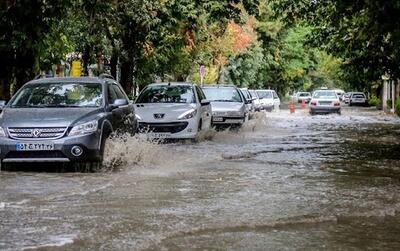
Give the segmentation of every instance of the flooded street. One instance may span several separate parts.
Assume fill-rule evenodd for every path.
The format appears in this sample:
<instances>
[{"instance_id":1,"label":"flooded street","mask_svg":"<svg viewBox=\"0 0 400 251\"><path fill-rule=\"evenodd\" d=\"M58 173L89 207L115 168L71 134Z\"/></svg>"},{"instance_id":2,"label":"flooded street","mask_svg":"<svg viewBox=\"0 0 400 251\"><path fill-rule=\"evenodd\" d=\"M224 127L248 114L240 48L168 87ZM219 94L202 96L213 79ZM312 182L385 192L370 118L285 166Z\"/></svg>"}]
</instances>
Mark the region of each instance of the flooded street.
<instances>
[{"instance_id":1,"label":"flooded street","mask_svg":"<svg viewBox=\"0 0 400 251\"><path fill-rule=\"evenodd\" d=\"M239 132L207 132L198 143L180 142L157 145L131 138L125 143L115 142L113 152L117 157L112 161L123 162L118 171L103 173L61 173L0 171L0 250L21 250L28 249L51 250L338 250L392 250L400 247L400 120L372 109L345 107L342 115L314 116L298 111L292 115L286 110L270 113L260 113Z\"/></svg>"}]
</instances>

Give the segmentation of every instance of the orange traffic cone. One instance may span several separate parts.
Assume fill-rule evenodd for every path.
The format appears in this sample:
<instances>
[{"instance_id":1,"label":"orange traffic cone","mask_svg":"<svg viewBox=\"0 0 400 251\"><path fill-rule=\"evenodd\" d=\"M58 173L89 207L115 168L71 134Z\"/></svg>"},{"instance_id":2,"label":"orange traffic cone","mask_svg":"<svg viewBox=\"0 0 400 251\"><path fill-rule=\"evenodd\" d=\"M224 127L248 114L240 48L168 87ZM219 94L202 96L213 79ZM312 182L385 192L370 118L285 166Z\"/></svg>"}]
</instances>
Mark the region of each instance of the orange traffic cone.
<instances>
[{"instance_id":1,"label":"orange traffic cone","mask_svg":"<svg viewBox=\"0 0 400 251\"><path fill-rule=\"evenodd\" d=\"M292 100L289 104L290 113L292 114L295 113L295 105L293 101Z\"/></svg>"},{"instance_id":2,"label":"orange traffic cone","mask_svg":"<svg viewBox=\"0 0 400 251\"><path fill-rule=\"evenodd\" d=\"M302 100L301 104L301 108L303 112L304 111L306 107L306 105L305 100Z\"/></svg>"}]
</instances>

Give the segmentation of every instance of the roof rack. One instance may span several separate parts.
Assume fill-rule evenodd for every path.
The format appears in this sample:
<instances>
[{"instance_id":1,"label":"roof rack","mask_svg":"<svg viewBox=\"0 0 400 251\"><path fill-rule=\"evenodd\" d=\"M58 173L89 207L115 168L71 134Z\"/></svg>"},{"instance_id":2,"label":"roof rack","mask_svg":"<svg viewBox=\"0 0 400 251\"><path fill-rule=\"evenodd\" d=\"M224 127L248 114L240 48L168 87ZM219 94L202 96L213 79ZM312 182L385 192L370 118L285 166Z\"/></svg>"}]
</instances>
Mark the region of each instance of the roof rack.
<instances>
[{"instance_id":1,"label":"roof rack","mask_svg":"<svg viewBox=\"0 0 400 251\"><path fill-rule=\"evenodd\" d=\"M41 79L44 78L54 78L54 76L50 74L39 74L35 76L34 79L35 80Z\"/></svg>"},{"instance_id":2,"label":"roof rack","mask_svg":"<svg viewBox=\"0 0 400 251\"><path fill-rule=\"evenodd\" d=\"M104 78L111 79L115 80L115 79L112 75L103 73L99 75L99 78L104 79Z\"/></svg>"}]
</instances>

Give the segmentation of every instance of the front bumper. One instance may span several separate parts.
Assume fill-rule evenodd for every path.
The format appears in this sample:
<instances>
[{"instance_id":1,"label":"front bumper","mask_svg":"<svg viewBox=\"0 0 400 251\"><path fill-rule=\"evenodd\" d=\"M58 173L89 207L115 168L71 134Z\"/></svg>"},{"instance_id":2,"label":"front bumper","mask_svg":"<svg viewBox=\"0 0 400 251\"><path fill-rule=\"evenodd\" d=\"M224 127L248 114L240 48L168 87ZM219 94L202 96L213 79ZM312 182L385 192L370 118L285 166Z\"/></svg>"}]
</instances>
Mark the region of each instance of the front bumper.
<instances>
[{"instance_id":1,"label":"front bumper","mask_svg":"<svg viewBox=\"0 0 400 251\"><path fill-rule=\"evenodd\" d=\"M321 114L336 113L340 113L341 109L340 107L310 107L310 113L315 114Z\"/></svg>"},{"instance_id":2,"label":"front bumper","mask_svg":"<svg viewBox=\"0 0 400 251\"><path fill-rule=\"evenodd\" d=\"M0 160L5 163L32 162L89 162L100 161L102 160L101 145L101 137L99 132L94 133L89 135L69 137L64 137L59 139L49 140L42 139L38 140L20 140L8 138L0 138ZM25 143L29 144L40 143L51 143L55 146L53 150L39 151L31 150L33 151L21 151L17 150L17 143ZM79 146L83 151L80 156L74 156L71 151L74 146Z\"/></svg>"},{"instance_id":3,"label":"front bumper","mask_svg":"<svg viewBox=\"0 0 400 251\"><path fill-rule=\"evenodd\" d=\"M212 119L212 125L242 125L245 121L245 116L233 116L213 116Z\"/></svg>"},{"instance_id":4,"label":"front bumper","mask_svg":"<svg viewBox=\"0 0 400 251\"><path fill-rule=\"evenodd\" d=\"M139 121L139 135L141 138L154 139L193 139L197 136L198 130L199 125L198 124L197 119L191 119L187 120L181 120L166 122L149 122Z\"/></svg>"}]
</instances>

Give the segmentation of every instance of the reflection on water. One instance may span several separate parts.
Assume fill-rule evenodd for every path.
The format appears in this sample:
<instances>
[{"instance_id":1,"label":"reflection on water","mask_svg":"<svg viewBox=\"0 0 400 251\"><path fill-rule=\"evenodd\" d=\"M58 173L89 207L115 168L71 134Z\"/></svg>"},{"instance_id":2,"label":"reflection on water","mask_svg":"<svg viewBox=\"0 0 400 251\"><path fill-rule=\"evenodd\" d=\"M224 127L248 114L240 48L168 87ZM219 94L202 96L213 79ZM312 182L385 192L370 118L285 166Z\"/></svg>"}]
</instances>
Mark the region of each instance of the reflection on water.
<instances>
[{"instance_id":1,"label":"reflection on water","mask_svg":"<svg viewBox=\"0 0 400 251\"><path fill-rule=\"evenodd\" d=\"M56 248L70 250L178 250L209 249L213 250L342 249L397 249L400 245L399 234L400 186L400 123L397 118L384 115L371 109L357 108L344 110L343 115L313 116L300 112L292 115L286 110L270 113L259 113L240 130L207 131L199 136L197 142L178 142L162 143L145 141L134 137L121 137L110 140L107 147L107 163L117 172L95 173L0 172L0 250L20 250L26 248Z\"/></svg>"}]
</instances>

